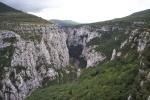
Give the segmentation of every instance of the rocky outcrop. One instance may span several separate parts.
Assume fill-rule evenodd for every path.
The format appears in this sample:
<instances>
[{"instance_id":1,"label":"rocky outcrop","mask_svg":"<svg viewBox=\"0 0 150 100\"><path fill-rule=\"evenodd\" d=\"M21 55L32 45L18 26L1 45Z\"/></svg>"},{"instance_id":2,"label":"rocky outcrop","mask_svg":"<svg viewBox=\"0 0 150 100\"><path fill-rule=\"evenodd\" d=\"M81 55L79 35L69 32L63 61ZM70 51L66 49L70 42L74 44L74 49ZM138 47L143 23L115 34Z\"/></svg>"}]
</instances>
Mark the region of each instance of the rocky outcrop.
<instances>
[{"instance_id":1,"label":"rocky outcrop","mask_svg":"<svg viewBox=\"0 0 150 100\"><path fill-rule=\"evenodd\" d=\"M106 60L106 57L103 53L99 52L97 52L93 49L95 48L90 47L88 48L84 48L82 54L85 58L87 62L87 66L85 67L90 67L94 66L100 62L102 62L105 58Z\"/></svg>"},{"instance_id":2,"label":"rocky outcrop","mask_svg":"<svg viewBox=\"0 0 150 100\"><path fill-rule=\"evenodd\" d=\"M51 80L55 79L57 75L57 73L56 69L60 69L67 66L69 63L69 56L68 49L66 43L66 34L60 29L56 26L52 24L53 25L41 25L19 24L21 25L13 26L13 27L12 31L0 31L0 50L6 49L11 46L10 51L8 52L4 52L3 56L2 57L10 64L1 64L0 66L3 70L3 74L1 76L1 93L1 97L5 100L21 100L33 90L41 85L44 78ZM9 57L11 59L5 59ZM8 55L7 53L12 53Z\"/></svg>"},{"instance_id":3,"label":"rocky outcrop","mask_svg":"<svg viewBox=\"0 0 150 100\"><path fill-rule=\"evenodd\" d=\"M147 100L150 100L150 96L148 96Z\"/></svg>"},{"instance_id":4,"label":"rocky outcrop","mask_svg":"<svg viewBox=\"0 0 150 100\"><path fill-rule=\"evenodd\" d=\"M116 49L113 49L111 60L114 60L116 56Z\"/></svg>"},{"instance_id":5,"label":"rocky outcrop","mask_svg":"<svg viewBox=\"0 0 150 100\"><path fill-rule=\"evenodd\" d=\"M132 100L132 96L130 94L127 99L128 100Z\"/></svg>"},{"instance_id":6,"label":"rocky outcrop","mask_svg":"<svg viewBox=\"0 0 150 100\"><path fill-rule=\"evenodd\" d=\"M127 43L129 41L126 40L122 43L121 44L120 48L122 49Z\"/></svg>"},{"instance_id":7,"label":"rocky outcrop","mask_svg":"<svg viewBox=\"0 0 150 100\"><path fill-rule=\"evenodd\" d=\"M149 30L146 29L143 31L141 33L139 29L136 29L132 31L130 37L129 35L129 39L128 40L130 44L131 42L134 47L135 44L133 43L137 43L138 45L137 46L137 50L139 53L143 52L145 48L147 45L147 44L150 40L150 34Z\"/></svg>"},{"instance_id":8,"label":"rocky outcrop","mask_svg":"<svg viewBox=\"0 0 150 100\"><path fill-rule=\"evenodd\" d=\"M86 26L76 27L78 28L75 27L67 28L66 32L67 34L67 38L68 36L67 41L68 46L73 46L71 45L75 46L79 45L86 46L87 43L92 39L96 37L101 37L101 33L100 35L97 31L96 33L96 30L92 31L90 26L86 25L88 26L84 25Z\"/></svg>"}]
</instances>

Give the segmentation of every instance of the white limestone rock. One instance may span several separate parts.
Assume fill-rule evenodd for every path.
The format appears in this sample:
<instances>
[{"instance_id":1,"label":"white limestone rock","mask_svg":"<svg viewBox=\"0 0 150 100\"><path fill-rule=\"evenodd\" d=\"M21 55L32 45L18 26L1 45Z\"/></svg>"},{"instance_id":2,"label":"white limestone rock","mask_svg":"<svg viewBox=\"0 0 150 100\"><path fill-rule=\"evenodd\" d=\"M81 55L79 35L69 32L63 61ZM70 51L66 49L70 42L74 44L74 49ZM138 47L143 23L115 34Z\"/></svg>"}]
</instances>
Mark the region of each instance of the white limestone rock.
<instances>
[{"instance_id":1,"label":"white limestone rock","mask_svg":"<svg viewBox=\"0 0 150 100\"><path fill-rule=\"evenodd\" d=\"M116 56L116 49L113 49L111 60L114 60Z\"/></svg>"},{"instance_id":2,"label":"white limestone rock","mask_svg":"<svg viewBox=\"0 0 150 100\"><path fill-rule=\"evenodd\" d=\"M59 69L63 67L66 67L69 63L69 56L68 49L66 43L66 35L63 30L60 29L56 26L52 24L53 25L45 25L25 24L21 24L17 26L16 27L15 25L13 30L16 32L8 31L0 31L0 49L2 49L8 46L12 45L15 49L11 58L11 65L9 66L5 66L4 70L5 68L4 74L6 74L7 78L2 79L3 83L3 92L5 96L5 100L8 100L9 95L11 96L11 100L22 100L33 90L40 86L44 78L47 77L51 80L56 78L57 72L53 69ZM39 35L41 39L40 41L36 40L34 41L29 39L25 39L25 38L19 35L20 34L24 34L26 33ZM17 39L16 40L16 41L12 43L8 41L8 43L3 41L6 37L8 39L13 38ZM9 88L5 88L7 87L11 88L11 90L7 91L11 93L5 95L5 91ZM14 73L13 74L13 75L10 74Z\"/></svg>"},{"instance_id":3,"label":"white limestone rock","mask_svg":"<svg viewBox=\"0 0 150 100\"><path fill-rule=\"evenodd\" d=\"M82 53L82 54L85 58L87 62L87 67L90 67L95 65L100 62L101 62L106 59L106 56L102 53L101 52L97 52L91 47L89 48L84 48L83 52Z\"/></svg>"},{"instance_id":4,"label":"white limestone rock","mask_svg":"<svg viewBox=\"0 0 150 100\"><path fill-rule=\"evenodd\" d=\"M144 83L143 79L140 83L140 84L141 89L144 85Z\"/></svg>"},{"instance_id":5,"label":"white limestone rock","mask_svg":"<svg viewBox=\"0 0 150 100\"><path fill-rule=\"evenodd\" d=\"M0 49L7 47L11 45L12 44L6 41L7 40L17 37L16 36L16 34L14 32L5 30L0 30Z\"/></svg>"},{"instance_id":6,"label":"white limestone rock","mask_svg":"<svg viewBox=\"0 0 150 100\"><path fill-rule=\"evenodd\" d=\"M148 96L147 100L150 100L150 96Z\"/></svg>"},{"instance_id":7,"label":"white limestone rock","mask_svg":"<svg viewBox=\"0 0 150 100\"><path fill-rule=\"evenodd\" d=\"M150 72L149 72L146 77L149 82L150 80Z\"/></svg>"},{"instance_id":8,"label":"white limestone rock","mask_svg":"<svg viewBox=\"0 0 150 100\"><path fill-rule=\"evenodd\" d=\"M96 37L101 37L101 34L97 33L99 32L94 31L90 31L91 28L88 26L81 26L83 27L75 28L71 28L67 29L66 34L67 32L67 40L68 46L72 46L71 45L75 46L79 45L86 46L87 43L92 39Z\"/></svg>"},{"instance_id":9,"label":"white limestone rock","mask_svg":"<svg viewBox=\"0 0 150 100\"><path fill-rule=\"evenodd\" d=\"M77 70L77 78L79 78L81 74L81 69L79 67Z\"/></svg>"},{"instance_id":10,"label":"white limestone rock","mask_svg":"<svg viewBox=\"0 0 150 100\"><path fill-rule=\"evenodd\" d=\"M128 100L132 100L132 96L130 94L127 99Z\"/></svg>"},{"instance_id":11,"label":"white limestone rock","mask_svg":"<svg viewBox=\"0 0 150 100\"><path fill-rule=\"evenodd\" d=\"M111 30L111 27L109 26L102 26L101 28L101 32L102 31L106 32ZM114 28L116 29L115 26Z\"/></svg>"},{"instance_id":12,"label":"white limestone rock","mask_svg":"<svg viewBox=\"0 0 150 100\"><path fill-rule=\"evenodd\" d=\"M128 42L128 40L124 40L126 41L122 42L120 48L122 49Z\"/></svg>"},{"instance_id":13,"label":"white limestone rock","mask_svg":"<svg viewBox=\"0 0 150 100\"><path fill-rule=\"evenodd\" d=\"M119 57L120 57L122 53L121 52L117 52L116 56Z\"/></svg>"},{"instance_id":14,"label":"white limestone rock","mask_svg":"<svg viewBox=\"0 0 150 100\"><path fill-rule=\"evenodd\" d=\"M58 74L53 68L48 68L47 74L46 78L47 77L51 80L55 79Z\"/></svg>"},{"instance_id":15,"label":"white limestone rock","mask_svg":"<svg viewBox=\"0 0 150 100\"><path fill-rule=\"evenodd\" d=\"M146 46L147 41L139 39L138 47L137 51L140 52L144 51L144 50Z\"/></svg>"}]
</instances>

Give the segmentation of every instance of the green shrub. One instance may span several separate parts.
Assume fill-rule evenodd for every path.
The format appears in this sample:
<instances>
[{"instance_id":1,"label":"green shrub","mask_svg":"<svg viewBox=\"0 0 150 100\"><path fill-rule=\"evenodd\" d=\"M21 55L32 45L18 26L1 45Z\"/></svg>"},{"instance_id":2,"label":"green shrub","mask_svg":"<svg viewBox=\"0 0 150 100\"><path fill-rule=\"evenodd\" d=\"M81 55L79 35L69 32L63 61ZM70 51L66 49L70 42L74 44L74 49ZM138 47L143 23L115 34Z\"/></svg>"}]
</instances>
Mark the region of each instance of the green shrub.
<instances>
[{"instance_id":1,"label":"green shrub","mask_svg":"<svg viewBox=\"0 0 150 100\"><path fill-rule=\"evenodd\" d=\"M83 71L83 72L80 78L76 81L74 81L70 83L59 85L53 85L46 88L40 89L34 92L33 93L32 95L27 98L27 100L126 100L129 94L130 94L134 92L134 89L131 88L133 88L136 76L138 73L138 67L136 63L128 61L128 63L121 64L126 59L120 59L123 61L115 61L111 62L96 66L95 68L89 68Z\"/></svg>"}]
</instances>

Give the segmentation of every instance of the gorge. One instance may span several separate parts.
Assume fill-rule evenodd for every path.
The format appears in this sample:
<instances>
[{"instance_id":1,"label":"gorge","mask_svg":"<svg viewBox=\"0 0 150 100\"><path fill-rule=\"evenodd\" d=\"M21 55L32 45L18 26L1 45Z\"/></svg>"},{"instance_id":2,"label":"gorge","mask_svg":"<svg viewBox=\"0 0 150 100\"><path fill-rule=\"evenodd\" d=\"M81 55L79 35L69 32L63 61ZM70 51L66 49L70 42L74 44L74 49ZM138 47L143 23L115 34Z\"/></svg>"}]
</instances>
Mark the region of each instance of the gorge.
<instances>
[{"instance_id":1,"label":"gorge","mask_svg":"<svg viewBox=\"0 0 150 100\"><path fill-rule=\"evenodd\" d=\"M10 7L2 3L0 3L0 24L0 100L71 100L150 100L150 67L149 69L150 61L150 13L149 9L144 11L138 12L126 17L121 18L108 21L86 24L81 24L65 26L58 26L53 21L53 23L36 16L28 14Z\"/></svg>"}]
</instances>

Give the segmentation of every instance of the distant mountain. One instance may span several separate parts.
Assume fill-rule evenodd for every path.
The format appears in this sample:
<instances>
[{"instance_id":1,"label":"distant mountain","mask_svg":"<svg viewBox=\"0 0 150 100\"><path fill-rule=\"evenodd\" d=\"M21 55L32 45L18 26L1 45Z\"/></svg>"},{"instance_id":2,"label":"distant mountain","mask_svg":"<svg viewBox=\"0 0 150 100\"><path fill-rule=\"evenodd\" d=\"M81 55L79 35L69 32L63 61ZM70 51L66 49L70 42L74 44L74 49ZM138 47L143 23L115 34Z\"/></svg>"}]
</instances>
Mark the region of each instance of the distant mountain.
<instances>
[{"instance_id":1,"label":"distant mountain","mask_svg":"<svg viewBox=\"0 0 150 100\"><path fill-rule=\"evenodd\" d=\"M70 20L61 20L53 19L49 21L51 22L58 25L59 26L72 26L80 24L80 23Z\"/></svg>"}]
</instances>

